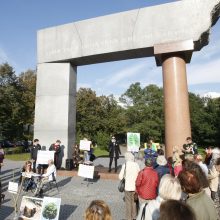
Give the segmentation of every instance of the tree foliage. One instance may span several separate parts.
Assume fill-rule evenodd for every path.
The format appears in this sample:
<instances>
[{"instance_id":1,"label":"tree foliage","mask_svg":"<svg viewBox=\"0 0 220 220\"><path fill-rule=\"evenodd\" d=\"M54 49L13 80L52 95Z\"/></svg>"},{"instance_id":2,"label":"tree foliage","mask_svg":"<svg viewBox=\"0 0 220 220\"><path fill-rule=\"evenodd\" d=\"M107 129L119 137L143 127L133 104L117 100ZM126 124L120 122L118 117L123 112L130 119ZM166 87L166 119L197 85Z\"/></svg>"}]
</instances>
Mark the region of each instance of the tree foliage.
<instances>
[{"instance_id":1,"label":"tree foliage","mask_svg":"<svg viewBox=\"0 0 220 220\"><path fill-rule=\"evenodd\" d=\"M141 88L140 83L138 82L131 85L125 93L120 97L120 101L124 103L128 107L124 110L127 118L127 125L126 132L136 132L141 133L141 140L146 141L153 137L156 141L163 142L163 136L164 132L163 119L164 118L163 111L163 96L162 94L163 90L155 85L151 85Z\"/></svg>"},{"instance_id":2,"label":"tree foliage","mask_svg":"<svg viewBox=\"0 0 220 220\"><path fill-rule=\"evenodd\" d=\"M12 140L20 138L23 138L24 132L23 134L23 129L24 125L28 123L33 124L35 95L36 77L33 71L27 71L26 73L22 73L20 76L16 76L15 72L11 66L7 63L3 63L5 64L0 65L0 113L1 111L0 118L0 122L1 138L4 138ZM28 84L31 77L33 78L32 84Z\"/></svg>"},{"instance_id":3,"label":"tree foliage","mask_svg":"<svg viewBox=\"0 0 220 220\"><path fill-rule=\"evenodd\" d=\"M151 138L161 143L164 143L164 123L163 100L163 89L155 85L149 85L142 88L139 82L135 82L121 95L119 104L113 95L107 96L97 96L94 90L86 88L80 88L77 93L76 123L77 141L85 137L93 140L101 146L106 146L111 135L115 135L119 138L125 140L127 132L141 133L141 141L144 142ZM23 138L26 134L24 132L24 125L28 125L33 124L34 120L35 91L36 89L36 75L34 71L30 70L17 75L11 66L7 63L0 64L0 135L7 139L12 140ZM193 140L202 145L216 145L220 146L220 98L214 99L201 97L192 93L189 93L190 110L192 133Z\"/></svg>"}]
</instances>

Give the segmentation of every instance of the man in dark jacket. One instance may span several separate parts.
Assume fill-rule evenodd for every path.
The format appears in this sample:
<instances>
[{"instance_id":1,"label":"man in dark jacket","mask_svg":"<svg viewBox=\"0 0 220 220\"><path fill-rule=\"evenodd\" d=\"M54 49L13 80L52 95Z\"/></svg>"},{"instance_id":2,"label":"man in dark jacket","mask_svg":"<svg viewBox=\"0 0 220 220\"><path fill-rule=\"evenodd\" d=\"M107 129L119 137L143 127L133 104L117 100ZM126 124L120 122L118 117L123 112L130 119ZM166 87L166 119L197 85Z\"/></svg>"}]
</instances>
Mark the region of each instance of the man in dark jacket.
<instances>
[{"instance_id":1,"label":"man in dark jacket","mask_svg":"<svg viewBox=\"0 0 220 220\"><path fill-rule=\"evenodd\" d=\"M36 163L38 150L41 150L41 144L40 146L39 141L38 139L34 139L33 145L30 150L31 158L31 159L33 162L33 172L36 172Z\"/></svg>"},{"instance_id":2,"label":"man in dark jacket","mask_svg":"<svg viewBox=\"0 0 220 220\"><path fill-rule=\"evenodd\" d=\"M54 158L54 164L58 170L59 168L60 170L62 162L61 153L61 141L59 140L58 139L55 143L51 144L50 149L49 147L49 151L55 151Z\"/></svg>"},{"instance_id":3,"label":"man in dark jacket","mask_svg":"<svg viewBox=\"0 0 220 220\"><path fill-rule=\"evenodd\" d=\"M113 161L113 157L115 161L115 172L117 172L117 161L119 158L119 156L121 153L119 145L117 142L115 137L113 136L110 142L108 147L110 160L109 165L109 172L111 172L111 166Z\"/></svg>"}]
</instances>

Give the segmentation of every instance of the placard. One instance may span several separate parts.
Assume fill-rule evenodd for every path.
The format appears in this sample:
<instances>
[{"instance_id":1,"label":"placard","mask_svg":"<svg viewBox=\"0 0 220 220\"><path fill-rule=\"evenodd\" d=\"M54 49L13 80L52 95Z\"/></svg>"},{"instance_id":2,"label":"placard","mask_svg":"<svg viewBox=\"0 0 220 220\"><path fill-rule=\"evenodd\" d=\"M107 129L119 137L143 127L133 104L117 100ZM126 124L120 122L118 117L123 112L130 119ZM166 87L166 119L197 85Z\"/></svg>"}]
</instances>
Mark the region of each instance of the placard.
<instances>
[{"instance_id":1,"label":"placard","mask_svg":"<svg viewBox=\"0 0 220 220\"><path fill-rule=\"evenodd\" d=\"M42 210L43 199L34 197L23 196L22 199L20 207L19 216L18 220L28 220L26 219L35 220L41 220L41 216Z\"/></svg>"},{"instance_id":2,"label":"placard","mask_svg":"<svg viewBox=\"0 0 220 220\"><path fill-rule=\"evenodd\" d=\"M38 150L37 157L37 164L48 164L48 160L52 160L50 159L54 160L54 155L55 151L46 151Z\"/></svg>"},{"instance_id":3,"label":"placard","mask_svg":"<svg viewBox=\"0 0 220 220\"><path fill-rule=\"evenodd\" d=\"M91 141L84 140L80 140L80 150L83 150L90 151L90 149Z\"/></svg>"},{"instance_id":4,"label":"placard","mask_svg":"<svg viewBox=\"0 0 220 220\"><path fill-rule=\"evenodd\" d=\"M78 175L79 176L87 178L93 179L94 173L94 166L87 165L81 164L79 164Z\"/></svg>"},{"instance_id":5,"label":"placard","mask_svg":"<svg viewBox=\"0 0 220 220\"><path fill-rule=\"evenodd\" d=\"M128 132L127 135L127 151L134 152L138 152L140 147L140 133L134 133Z\"/></svg>"},{"instance_id":6,"label":"placard","mask_svg":"<svg viewBox=\"0 0 220 220\"><path fill-rule=\"evenodd\" d=\"M19 220L28 220L26 219L35 220L47 220L49 219L54 220L58 220L59 218L60 207L61 203L61 199L60 198L48 197L40 198L24 196L23 195L20 207L19 216Z\"/></svg>"},{"instance_id":7,"label":"placard","mask_svg":"<svg viewBox=\"0 0 220 220\"><path fill-rule=\"evenodd\" d=\"M8 188L8 192L10 193L17 194L18 192L18 183L14 182L9 182Z\"/></svg>"},{"instance_id":8,"label":"placard","mask_svg":"<svg viewBox=\"0 0 220 220\"><path fill-rule=\"evenodd\" d=\"M59 218L60 207L61 203L61 199L59 198L48 197L44 197L43 202L41 214L41 219L39 220L50 220L48 219L54 220L58 220Z\"/></svg>"}]
</instances>

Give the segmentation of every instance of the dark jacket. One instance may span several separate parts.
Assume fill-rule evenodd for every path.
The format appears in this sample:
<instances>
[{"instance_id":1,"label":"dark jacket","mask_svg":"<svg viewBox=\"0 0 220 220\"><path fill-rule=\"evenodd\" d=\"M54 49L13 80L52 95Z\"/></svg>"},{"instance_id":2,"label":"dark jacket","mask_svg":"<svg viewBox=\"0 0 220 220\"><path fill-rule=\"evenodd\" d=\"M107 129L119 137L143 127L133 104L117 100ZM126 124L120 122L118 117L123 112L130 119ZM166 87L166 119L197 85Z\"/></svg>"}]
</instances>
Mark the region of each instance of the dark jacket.
<instances>
[{"instance_id":1,"label":"dark jacket","mask_svg":"<svg viewBox=\"0 0 220 220\"><path fill-rule=\"evenodd\" d=\"M119 154L121 154L120 148L118 143L117 142L113 143L111 140L108 147L109 153L109 157L114 157L118 159L119 158Z\"/></svg>"},{"instance_id":2,"label":"dark jacket","mask_svg":"<svg viewBox=\"0 0 220 220\"><path fill-rule=\"evenodd\" d=\"M161 179L163 175L168 174L170 174L170 170L168 166L162 166L160 165L156 167L155 170L158 174L159 178L159 181Z\"/></svg>"},{"instance_id":3,"label":"dark jacket","mask_svg":"<svg viewBox=\"0 0 220 220\"><path fill-rule=\"evenodd\" d=\"M60 152L61 154L61 146L59 145L51 144L51 147L50 145L49 151L55 151L55 155L56 153L58 155Z\"/></svg>"},{"instance_id":4,"label":"dark jacket","mask_svg":"<svg viewBox=\"0 0 220 220\"><path fill-rule=\"evenodd\" d=\"M31 155L31 159L36 160L37 158L37 154L38 150L41 150L41 145L37 144L38 145L33 145L30 150Z\"/></svg>"}]
</instances>

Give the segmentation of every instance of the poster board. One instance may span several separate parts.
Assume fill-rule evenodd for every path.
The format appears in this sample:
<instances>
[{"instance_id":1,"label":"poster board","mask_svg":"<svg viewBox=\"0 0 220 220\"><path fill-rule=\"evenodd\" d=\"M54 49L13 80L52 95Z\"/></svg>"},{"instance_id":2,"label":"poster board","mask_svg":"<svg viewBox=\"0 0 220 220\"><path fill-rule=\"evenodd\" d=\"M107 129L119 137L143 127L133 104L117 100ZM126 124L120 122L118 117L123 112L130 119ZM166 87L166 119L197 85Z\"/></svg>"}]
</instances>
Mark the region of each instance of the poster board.
<instances>
[{"instance_id":1,"label":"poster board","mask_svg":"<svg viewBox=\"0 0 220 220\"><path fill-rule=\"evenodd\" d=\"M87 165L81 164L79 164L78 175L79 176L86 178L88 178L93 179L94 173L94 166Z\"/></svg>"},{"instance_id":2,"label":"poster board","mask_svg":"<svg viewBox=\"0 0 220 220\"><path fill-rule=\"evenodd\" d=\"M90 151L90 149L91 141L84 140L80 140L80 150L83 150Z\"/></svg>"},{"instance_id":3,"label":"poster board","mask_svg":"<svg viewBox=\"0 0 220 220\"><path fill-rule=\"evenodd\" d=\"M46 220L50 219L57 220L59 219L59 215L61 202L61 198L45 197L44 197L42 206L41 215L41 219L39 220Z\"/></svg>"},{"instance_id":4,"label":"poster board","mask_svg":"<svg viewBox=\"0 0 220 220\"><path fill-rule=\"evenodd\" d=\"M23 196L22 199L19 212L19 218L17 219L22 219L27 220L25 219L35 220L39 220L41 219L41 215L42 209L43 199L34 197Z\"/></svg>"},{"instance_id":5,"label":"poster board","mask_svg":"<svg viewBox=\"0 0 220 220\"><path fill-rule=\"evenodd\" d=\"M48 164L48 160L52 160L50 159L54 160L54 155L55 151L46 151L38 150L37 159L37 164Z\"/></svg>"},{"instance_id":6,"label":"poster board","mask_svg":"<svg viewBox=\"0 0 220 220\"><path fill-rule=\"evenodd\" d=\"M139 152L140 144L140 133L134 133L128 132L127 135L127 151L134 152Z\"/></svg>"},{"instance_id":7,"label":"poster board","mask_svg":"<svg viewBox=\"0 0 220 220\"><path fill-rule=\"evenodd\" d=\"M22 199L19 212L19 219L27 220L46 220L50 219L57 220L59 219L59 215L61 202L61 199L59 198L48 197L40 198L24 196L23 195Z\"/></svg>"},{"instance_id":8,"label":"poster board","mask_svg":"<svg viewBox=\"0 0 220 220\"><path fill-rule=\"evenodd\" d=\"M17 194L18 192L18 183L14 182L11 182L10 180L8 187L8 192L10 193Z\"/></svg>"}]
</instances>

